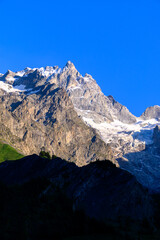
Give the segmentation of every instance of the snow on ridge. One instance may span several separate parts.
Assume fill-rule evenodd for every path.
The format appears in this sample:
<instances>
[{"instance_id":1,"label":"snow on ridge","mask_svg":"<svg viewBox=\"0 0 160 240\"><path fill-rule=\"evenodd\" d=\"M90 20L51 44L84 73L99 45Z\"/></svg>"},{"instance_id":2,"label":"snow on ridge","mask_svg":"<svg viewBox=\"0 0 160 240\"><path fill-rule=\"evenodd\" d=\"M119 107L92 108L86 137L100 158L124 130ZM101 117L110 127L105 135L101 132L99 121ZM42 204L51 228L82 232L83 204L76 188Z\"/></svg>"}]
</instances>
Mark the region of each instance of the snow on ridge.
<instances>
[{"instance_id":1,"label":"snow on ridge","mask_svg":"<svg viewBox=\"0 0 160 240\"><path fill-rule=\"evenodd\" d=\"M76 85L78 86L72 86L66 91L73 91L77 89L82 89L80 85Z\"/></svg>"},{"instance_id":2,"label":"snow on ridge","mask_svg":"<svg viewBox=\"0 0 160 240\"><path fill-rule=\"evenodd\" d=\"M0 81L0 89L1 89L8 93L15 92L22 92L29 91L29 89L26 89L26 86L21 84L21 85L14 86L14 87L10 84L6 83L2 81ZM31 88L30 90L32 90Z\"/></svg>"},{"instance_id":3,"label":"snow on ridge","mask_svg":"<svg viewBox=\"0 0 160 240\"><path fill-rule=\"evenodd\" d=\"M7 76L9 77L6 77L6 80L11 82L15 81L15 78L11 76Z\"/></svg>"},{"instance_id":4,"label":"snow on ridge","mask_svg":"<svg viewBox=\"0 0 160 240\"><path fill-rule=\"evenodd\" d=\"M0 89L1 89L7 92L10 92L12 87L10 87L12 86L1 81L0 82Z\"/></svg>"},{"instance_id":5,"label":"snow on ridge","mask_svg":"<svg viewBox=\"0 0 160 240\"><path fill-rule=\"evenodd\" d=\"M160 125L160 121L159 121L155 119L144 120L138 121L137 119L137 122L132 124L123 123L117 120L114 121L110 123L104 122L96 124L98 123L96 123L90 118L83 117L83 120L89 124L90 124L96 128L99 129L102 127L108 129L117 129L119 131L131 131L135 132L136 131L138 132L142 130L150 130L154 129L156 125Z\"/></svg>"},{"instance_id":6,"label":"snow on ridge","mask_svg":"<svg viewBox=\"0 0 160 240\"><path fill-rule=\"evenodd\" d=\"M52 75L57 74L61 72L61 69L57 67L52 67L46 66L48 67L34 68L30 68L28 67L23 70L15 72L11 72L11 74L7 75L5 79L6 79L7 82L1 80L0 83L0 89L1 89L9 93L14 92L24 92L30 90L25 88L27 87L26 86L22 84L14 86L13 87L13 83L15 83L15 81L24 77L27 77L31 70L33 73L36 70L38 70L42 75L48 79L48 78L54 76ZM1 77L5 74L0 74L0 78ZM33 90L33 89L29 89L31 90Z\"/></svg>"},{"instance_id":7,"label":"snow on ridge","mask_svg":"<svg viewBox=\"0 0 160 240\"><path fill-rule=\"evenodd\" d=\"M90 82L92 80L90 78L86 77L84 77L85 82Z\"/></svg>"},{"instance_id":8,"label":"snow on ridge","mask_svg":"<svg viewBox=\"0 0 160 240\"><path fill-rule=\"evenodd\" d=\"M16 74L15 77L19 76L17 77L22 77L26 76L24 77L28 76L28 72L33 69L29 69L31 70L25 70L27 71L23 70L15 73Z\"/></svg>"},{"instance_id":9,"label":"snow on ridge","mask_svg":"<svg viewBox=\"0 0 160 240\"><path fill-rule=\"evenodd\" d=\"M45 67L37 68L37 69L43 76L47 78L52 77L52 75L57 74L61 72L61 68L48 66L47 67L43 68Z\"/></svg>"},{"instance_id":10,"label":"snow on ridge","mask_svg":"<svg viewBox=\"0 0 160 240\"><path fill-rule=\"evenodd\" d=\"M94 122L92 118L83 117L83 121L88 125L92 127L98 131L102 138L106 143L111 143L115 142L115 140L121 139L126 143L130 142L134 147L137 146L137 151L139 151L138 149L138 145L142 144L142 143L146 145L154 143L153 142L152 137L153 133L153 129L158 125L160 126L160 121L156 120L157 119L143 120L137 119L137 122L132 124L123 123L117 120L113 122L109 123L105 122L99 123Z\"/></svg>"}]
</instances>

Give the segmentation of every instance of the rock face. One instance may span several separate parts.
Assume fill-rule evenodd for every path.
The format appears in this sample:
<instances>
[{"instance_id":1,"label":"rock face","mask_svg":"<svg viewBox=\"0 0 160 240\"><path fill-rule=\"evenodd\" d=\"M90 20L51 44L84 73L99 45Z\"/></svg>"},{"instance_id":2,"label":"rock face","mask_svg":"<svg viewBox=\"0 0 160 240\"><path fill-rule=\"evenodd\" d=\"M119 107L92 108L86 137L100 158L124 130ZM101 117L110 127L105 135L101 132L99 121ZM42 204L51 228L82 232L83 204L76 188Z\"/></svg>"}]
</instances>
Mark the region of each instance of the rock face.
<instances>
[{"instance_id":1,"label":"rock face","mask_svg":"<svg viewBox=\"0 0 160 240\"><path fill-rule=\"evenodd\" d=\"M121 121L125 123L131 123L136 122L136 118L130 113L126 107L113 100L113 98L105 96L96 82L91 75L87 74L83 77L76 69L72 62L68 62L60 74L56 75L50 77L50 81L55 83L65 88L67 92L73 103L76 110L81 117L92 118L96 123L105 122L103 121L111 122L116 119Z\"/></svg>"},{"instance_id":2,"label":"rock face","mask_svg":"<svg viewBox=\"0 0 160 240\"><path fill-rule=\"evenodd\" d=\"M36 75L31 83L36 85L35 90L38 84L39 91L35 94L35 93L26 94L22 93L21 94L13 93L1 94L0 99L0 138L4 140L24 153L24 154L39 153L42 148L51 153L64 158L64 156L67 160L76 162L77 165L84 165L91 161L98 159L102 159L106 158L112 160L113 158L112 151L100 138L95 131L84 124L75 111L72 103L64 89L58 87L54 84L49 84L41 85L44 79L45 78ZM38 77L41 82L36 83Z\"/></svg>"},{"instance_id":3,"label":"rock face","mask_svg":"<svg viewBox=\"0 0 160 240\"><path fill-rule=\"evenodd\" d=\"M154 118L159 119L160 119L160 106L156 105L152 107L148 107L145 111L141 116L141 118L145 119L145 120Z\"/></svg>"}]
</instances>

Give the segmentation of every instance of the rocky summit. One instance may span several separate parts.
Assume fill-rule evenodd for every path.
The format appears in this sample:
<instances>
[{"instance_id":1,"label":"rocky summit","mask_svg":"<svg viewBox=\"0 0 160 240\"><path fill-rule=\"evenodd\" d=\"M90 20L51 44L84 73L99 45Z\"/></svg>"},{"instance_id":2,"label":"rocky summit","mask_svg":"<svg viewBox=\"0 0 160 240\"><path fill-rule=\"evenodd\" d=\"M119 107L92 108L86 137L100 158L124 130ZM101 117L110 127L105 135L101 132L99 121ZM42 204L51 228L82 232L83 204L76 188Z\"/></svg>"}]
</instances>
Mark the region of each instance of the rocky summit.
<instances>
[{"instance_id":1,"label":"rocky summit","mask_svg":"<svg viewBox=\"0 0 160 240\"><path fill-rule=\"evenodd\" d=\"M13 72L9 70L4 74L0 74L0 138L14 147L24 154L28 154L39 153L42 149L50 152L50 154L59 156L69 161L75 162L79 167L97 159L109 159L118 166L134 174L140 183L155 191L160 191L160 171L159 167L160 163L159 146L160 144L156 134L157 130L160 125L160 106L155 106L147 108L145 112L139 117L134 116L127 108L119 103L111 96L105 96L96 82L91 75L87 74L83 76L78 72L73 63L69 61L62 69L57 66L41 68L25 68L23 71Z\"/></svg>"}]
</instances>

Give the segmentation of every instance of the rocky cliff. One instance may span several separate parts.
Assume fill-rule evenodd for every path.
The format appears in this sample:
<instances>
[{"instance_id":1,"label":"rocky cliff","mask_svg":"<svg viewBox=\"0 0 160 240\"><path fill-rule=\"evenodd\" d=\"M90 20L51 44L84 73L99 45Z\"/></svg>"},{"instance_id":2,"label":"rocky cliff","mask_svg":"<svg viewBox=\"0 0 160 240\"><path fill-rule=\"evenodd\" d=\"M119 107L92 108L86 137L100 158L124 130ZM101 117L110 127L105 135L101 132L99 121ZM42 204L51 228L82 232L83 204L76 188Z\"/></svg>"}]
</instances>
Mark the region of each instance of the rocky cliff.
<instances>
[{"instance_id":1,"label":"rocky cliff","mask_svg":"<svg viewBox=\"0 0 160 240\"><path fill-rule=\"evenodd\" d=\"M97 159L104 159L104 158L112 160L113 156L110 147L105 144L94 130L89 127L80 119L75 111L72 103L64 89L60 88L54 84L46 83L44 86L41 82L45 79L35 72L33 74L31 84L28 78L23 80L28 81L31 85L38 84L39 91L37 93L31 92L29 94L25 93L18 94L13 92L9 93L1 92L0 101L0 138L18 149L25 154L37 153L38 154L42 148L47 151L63 158L65 157L67 160L76 162L77 165L84 165L89 162Z\"/></svg>"}]
</instances>

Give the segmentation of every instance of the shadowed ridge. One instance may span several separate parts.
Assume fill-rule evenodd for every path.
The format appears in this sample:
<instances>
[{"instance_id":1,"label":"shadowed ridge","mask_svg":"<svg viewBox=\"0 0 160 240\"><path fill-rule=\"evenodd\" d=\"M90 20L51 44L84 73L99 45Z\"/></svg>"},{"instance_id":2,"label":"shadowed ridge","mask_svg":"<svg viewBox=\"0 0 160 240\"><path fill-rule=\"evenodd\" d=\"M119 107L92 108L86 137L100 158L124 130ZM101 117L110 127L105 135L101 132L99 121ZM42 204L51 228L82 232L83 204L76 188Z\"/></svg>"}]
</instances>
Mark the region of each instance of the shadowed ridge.
<instances>
[{"instance_id":1,"label":"shadowed ridge","mask_svg":"<svg viewBox=\"0 0 160 240\"><path fill-rule=\"evenodd\" d=\"M76 166L73 162L68 162L60 158L56 157L52 160L40 157L34 154L17 161L7 161L1 164L0 165L0 180L1 192L3 196L3 186L8 189L7 194L4 190L8 200L8 193L15 189L13 196L15 196L15 203L14 207L16 215L20 200L21 204L21 208L24 212L24 216L28 216L28 209L26 213L26 205L29 204L29 211L31 208L31 216L36 213L37 218L33 220L35 228L37 221L39 224L39 216L41 216L40 223L38 230L43 229L46 233L53 220L53 229L60 216L60 228L57 229L61 233L61 229L67 219L68 224L68 213L64 212L63 208L67 202L70 203L71 214L74 216L78 213L83 213L88 218L98 221L102 227L104 225L118 228L118 229L126 231L126 229L132 232L136 231L138 232L142 229L152 231L154 211L151 197L146 189L142 185L137 182L136 178L129 173L117 167L108 160L93 162L85 166L81 167ZM86 224L81 216L77 226L81 226ZM19 201L19 191L20 187L22 191L22 197ZM10 198L11 202L7 204L7 209L12 205L12 198ZM57 211L49 209L51 203ZM47 228L42 226L46 219ZM42 211L47 211L47 215L44 216ZM143 229L143 221L147 225ZM60 196L56 203L53 201ZM40 200L43 204L38 206ZM44 207L44 201L47 201L46 205ZM22 218L23 225L26 222ZM9 211L4 212L9 215ZM45 234L45 239L48 239ZM72 223L71 228L74 226Z\"/></svg>"}]
</instances>

